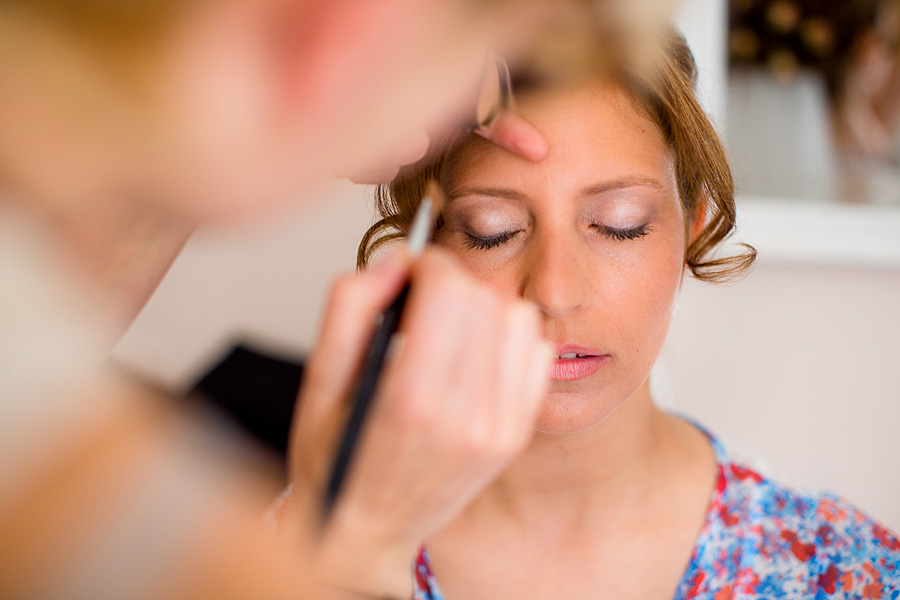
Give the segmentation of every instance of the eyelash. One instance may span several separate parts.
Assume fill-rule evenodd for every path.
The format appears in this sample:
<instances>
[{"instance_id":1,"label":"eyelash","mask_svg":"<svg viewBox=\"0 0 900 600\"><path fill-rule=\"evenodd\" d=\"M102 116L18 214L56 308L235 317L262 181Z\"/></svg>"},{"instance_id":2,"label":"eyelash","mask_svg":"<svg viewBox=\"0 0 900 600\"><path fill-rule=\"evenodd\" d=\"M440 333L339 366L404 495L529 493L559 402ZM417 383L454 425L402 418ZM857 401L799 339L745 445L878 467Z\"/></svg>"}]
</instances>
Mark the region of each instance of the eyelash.
<instances>
[{"instance_id":1,"label":"eyelash","mask_svg":"<svg viewBox=\"0 0 900 600\"><path fill-rule=\"evenodd\" d=\"M495 236L487 237L482 237L466 232L466 244L469 249L478 250L486 250L494 248L510 240L519 231L507 231Z\"/></svg>"},{"instance_id":2,"label":"eyelash","mask_svg":"<svg viewBox=\"0 0 900 600\"><path fill-rule=\"evenodd\" d=\"M490 237L480 237L466 231L466 245L469 249L476 250L488 250L499 246L507 242L516 235L519 231L509 231ZM591 228L613 240L618 241L624 241L633 240L645 237L650 232L650 228L646 225L642 225L634 228L624 229L619 229L593 224Z\"/></svg>"},{"instance_id":3,"label":"eyelash","mask_svg":"<svg viewBox=\"0 0 900 600\"><path fill-rule=\"evenodd\" d=\"M649 225L642 225L637 227L625 229L619 229L593 224L591 227L606 236L614 240L619 241L633 240L645 237L650 231Z\"/></svg>"}]
</instances>

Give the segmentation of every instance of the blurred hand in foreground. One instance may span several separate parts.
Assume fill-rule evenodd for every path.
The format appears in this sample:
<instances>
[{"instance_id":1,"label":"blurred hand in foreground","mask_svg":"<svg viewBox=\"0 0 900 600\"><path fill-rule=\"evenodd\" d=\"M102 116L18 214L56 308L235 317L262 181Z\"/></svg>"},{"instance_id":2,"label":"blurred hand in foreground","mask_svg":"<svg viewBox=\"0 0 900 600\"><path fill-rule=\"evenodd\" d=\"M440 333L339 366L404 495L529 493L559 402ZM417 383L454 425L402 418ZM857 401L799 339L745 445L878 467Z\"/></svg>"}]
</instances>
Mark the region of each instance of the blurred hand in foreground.
<instances>
[{"instance_id":1,"label":"blurred hand in foreground","mask_svg":"<svg viewBox=\"0 0 900 600\"><path fill-rule=\"evenodd\" d=\"M377 315L387 307L409 277L413 285L401 326L402 341L390 357L343 492L315 548L314 571L326 581L360 592L391 597L410 597L411 565L421 543L448 522L526 446L533 430L533 422L548 381L551 349L542 341L538 311L523 301L501 300L442 251L430 248L415 264L399 250L367 272L345 277L335 285L327 309L319 341L309 363L292 434L291 475L294 485L292 508L282 531L287 538L308 539L318 525L324 489L353 386Z\"/></svg>"}]
</instances>

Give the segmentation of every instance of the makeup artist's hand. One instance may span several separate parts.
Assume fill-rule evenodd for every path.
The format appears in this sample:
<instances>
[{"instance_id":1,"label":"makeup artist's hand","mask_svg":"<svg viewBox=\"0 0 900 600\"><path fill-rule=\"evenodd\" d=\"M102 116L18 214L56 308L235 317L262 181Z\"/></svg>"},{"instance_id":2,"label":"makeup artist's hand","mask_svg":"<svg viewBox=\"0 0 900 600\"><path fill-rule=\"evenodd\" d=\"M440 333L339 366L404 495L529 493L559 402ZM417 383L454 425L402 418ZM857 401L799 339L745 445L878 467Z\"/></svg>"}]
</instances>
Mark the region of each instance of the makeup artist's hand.
<instances>
[{"instance_id":1,"label":"makeup artist's hand","mask_svg":"<svg viewBox=\"0 0 900 600\"><path fill-rule=\"evenodd\" d=\"M549 145L543 135L531 124L512 110L504 108L488 127L476 129L474 132L504 149L514 154L533 162L539 162L545 158L549 150Z\"/></svg>"},{"instance_id":2,"label":"makeup artist's hand","mask_svg":"<svg viewBox=\"0 0 900 600\"><path fill-rule=\"evenodd\" d=\"M401 326L402 342L390 357L343 492L315 550L317 574L355 590L390 597L410 597L411 564L421 543L447 523L522 450L532 435L534 419L548 382L551 349L541 339L538 311L522 301L503 300L467 274L448 253L431 248L412 265L401 251L367 272L345 278L334 287L318 344L308 365L292 438L291 473L295 488L292 512L281 534L313 530L354 380L367 347L376 315L388 305L410 275L413 284Z\"/></svg>"},{"instance_id":3,"label":"makeup artist's hand","mask_svg":"<svg viewBox=\"0 0 900 600\"><path fill-rule=\"evenodd\" d=\"M475 134L479 135L512 153L533 162L539 162L545 158L549 150L548 144L543 135L531 124L512 110L503 109L488 127L472 130ZM388 182L396 176L402 166L413 163L424 157L429 147L430 137L423 131L418 135L410 137L407 145L391 153L378 165L345 177L355 183L372 185Z\"/></svg>"}]
</instances>

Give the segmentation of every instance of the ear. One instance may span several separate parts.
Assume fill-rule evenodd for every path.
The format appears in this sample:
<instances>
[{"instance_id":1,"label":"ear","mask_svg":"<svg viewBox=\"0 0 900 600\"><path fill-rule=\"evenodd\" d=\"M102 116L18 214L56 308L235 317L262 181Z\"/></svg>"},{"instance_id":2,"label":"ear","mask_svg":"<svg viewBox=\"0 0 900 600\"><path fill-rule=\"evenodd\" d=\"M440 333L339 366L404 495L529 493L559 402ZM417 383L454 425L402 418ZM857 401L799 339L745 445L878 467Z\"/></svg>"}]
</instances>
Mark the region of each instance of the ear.
<instances>
[{"instance_id":1,"label":"ear","mask_svg":"<svg viewBox=\"0 0 900 600\"><path fill-rule=\"evenodd\" d=\"M694 209L686 214L687 223L686 228L688 235L687 245L689 245L695 241L708 223L710 215L705 197Z\"/></svg>"},{"instance_id":2,"label":"ear","mask_svg":"<svg viewBox=\"0 0 900 600\"><path fill-rule=\"evenodd\" d=\"M863 69L877 60L885 44L874 28L870 27L861 33L853 44L851 55L852 68L859 69Z\"/></svg>"}]
</instances>

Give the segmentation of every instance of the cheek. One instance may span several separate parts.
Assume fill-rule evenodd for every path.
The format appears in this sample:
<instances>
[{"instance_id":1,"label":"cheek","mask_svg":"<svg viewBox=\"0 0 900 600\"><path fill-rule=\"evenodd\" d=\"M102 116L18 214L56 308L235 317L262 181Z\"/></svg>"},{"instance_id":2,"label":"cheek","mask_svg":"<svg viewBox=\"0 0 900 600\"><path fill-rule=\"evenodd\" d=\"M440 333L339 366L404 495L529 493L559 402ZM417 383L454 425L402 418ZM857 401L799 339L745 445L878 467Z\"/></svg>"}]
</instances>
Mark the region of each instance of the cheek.
<instances>
[{"instance_id":1,"label":"cheek","mask_svg":"<svg viewBox=\"0 0 900 600\"><path fill-rule=\"evenodd\" d=\"M477 279L487 285L503 298L521 298L522 279L521 268L516 258L504 260L483 256L472 257L472 253L461 254L456 253L467 270Z\"/></svg>"},{"instance_id":2,"label":"cheek","mask_svg":"<svg viewBox=\"0 0 900 600\"><path fill-rule=\"evenodd\" d=\"M274 76L271 61L261 40L257 19L243 11L222 9L198 12L186 21L166 46L161 72L164 107L170 120L176 122L185 142L207 152L226 153L220 145L238 146L258 137L257 131L271 129L270 116L275 106Z\"/></svg>"},{"instance_id":3,"label":"cheek","mask_svg":"<svg viewBox=\"0 0 900 600\"><path fill-rule=\"evenodd\" d=\"M454 233L447 231L440 231L433 242L452 253L472 276L488 285L503 297L519 296L521 285L520 268L517 253L507 250L481 252L467 249Z\"/></svg>"},{"instance_id":4,"label":"cheek","mask_svg":"<svg viewBox=\"0 0 900 600\"><path fill-rule=\"evenodd\" d=\"M604 279L607 283L604 290L600 291L600 304L605 307L608 316L622 336L623 349L632 354L646 355L645 361L652 364L665 339L682 276L683 264L680 249L668 244L660 244L637 256L619 257Z\"/></svg>"}]
</instances>

